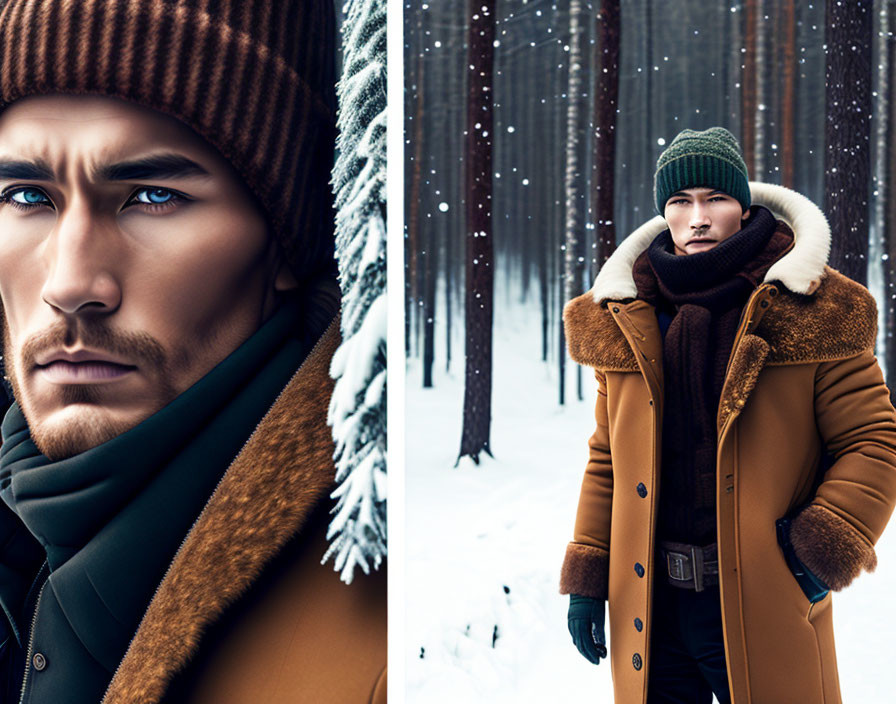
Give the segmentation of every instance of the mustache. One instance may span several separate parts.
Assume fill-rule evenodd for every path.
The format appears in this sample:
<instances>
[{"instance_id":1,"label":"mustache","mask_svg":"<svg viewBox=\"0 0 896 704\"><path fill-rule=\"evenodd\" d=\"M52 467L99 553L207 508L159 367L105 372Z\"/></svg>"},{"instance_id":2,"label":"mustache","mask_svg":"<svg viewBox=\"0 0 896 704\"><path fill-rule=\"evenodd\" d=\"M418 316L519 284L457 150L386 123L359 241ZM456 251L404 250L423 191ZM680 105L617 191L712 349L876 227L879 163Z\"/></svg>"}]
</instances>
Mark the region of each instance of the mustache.
<instances>
[{"instance_id":1,"label":"mustache","mask_svg":"<svg viewBox=\"0 0 896 704\"><path fill-rule=\"evenodd\" d=\"M24 369L32 369L36 364L36 359L40 352L78 345L98 351L104 351L129 360L137 365L164 370L168 364L168 358L164 348L156 339L147 333L140 331L132 332L116 330L108 326L104 321L95 319L79 319L71 321L60 321L26 339L21 348L21 358Z\"/></svg>"}]
</instances>

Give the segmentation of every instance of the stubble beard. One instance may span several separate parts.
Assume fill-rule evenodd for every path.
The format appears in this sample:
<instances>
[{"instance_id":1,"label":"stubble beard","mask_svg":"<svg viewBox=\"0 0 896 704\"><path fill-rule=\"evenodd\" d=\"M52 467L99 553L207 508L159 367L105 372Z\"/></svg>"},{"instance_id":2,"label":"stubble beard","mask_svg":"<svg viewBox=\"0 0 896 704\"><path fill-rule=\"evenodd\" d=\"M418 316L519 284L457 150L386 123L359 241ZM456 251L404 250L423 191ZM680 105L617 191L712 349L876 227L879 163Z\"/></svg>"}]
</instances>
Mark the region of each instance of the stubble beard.
<instances>
[{"instance_id":1,"label":"stubble beard","mask_svg":"<svg viewBox=\"0 0 896 704\"><path fill-rule=\"evenodd\" d=\"M3 359L14 398L18 402L28 425L31 437L39 451L53 461L71 457L104 443L131 429L179 395L170 382L170 363L164 349L157 340L145 333L125 333L114 331L101 322L79 320L71 323L60 322L28 338L18 350L14 350L5 317L0 310L3 333ZM80 405L77 413L67 414L64 420L55 422L38 416L20 380L21 371L33 368L35 355L40 350L72 344L79 340L86 346L116 353L139 362L142 373L151 375L156 383L155 403L139 418L120 419L101 404L99 390L91 384L69 384L58 387L56 403L61 406Z\"/></svg>"}]
</instances>

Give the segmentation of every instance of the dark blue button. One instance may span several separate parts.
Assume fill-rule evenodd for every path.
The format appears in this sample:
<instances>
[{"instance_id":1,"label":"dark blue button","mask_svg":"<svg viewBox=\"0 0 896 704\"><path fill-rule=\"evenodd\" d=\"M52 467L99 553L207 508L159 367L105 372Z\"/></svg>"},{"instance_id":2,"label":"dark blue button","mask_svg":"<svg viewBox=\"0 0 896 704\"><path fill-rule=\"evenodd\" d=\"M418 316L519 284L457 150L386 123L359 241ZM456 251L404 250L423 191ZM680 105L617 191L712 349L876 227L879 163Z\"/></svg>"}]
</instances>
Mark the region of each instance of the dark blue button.
<instances>
[{"instance_id":1,"label":"dark blue button","mask_svg":"<svg viewBox=\"0 0 896 704\"><path fill-rule=\"evenodd\" d=\"M647 490L644 484L642 483L638 483L636 490L638 494L641 498L645 498L647 495Z\"/></svg>"},{"instance_id":2,"label":"dark blue button","mask_svg":"<svg viewBox=\"0 0 896 704\"><path fill-rule=\"evenodd\" d=\"M640 670L642 666L642 661L641 657L639 653L635 653L632 658L633 667L637 670Z\"/></svg>"},{"instance_id":3,"label":"dark blue button","mask_svg":"<svg viewBox=\"0 0 896 704\"><path fill-rule=\"evenodd\" d=\"M634 624L637 631L641 632L643 628L643 623L641 619L636 617L634 620Z\"/></svg>"},{"instance_id":4,"label":"dark blue button","mask_svg":"<svg viewBox=\"0 0 896 704\"><path fill-rule=\"evenodd\" d=\"M643 577L645 572L645 568L639 563L635 563L634 568L634 569L640 579Z\"/></svg>"}]
</instances>

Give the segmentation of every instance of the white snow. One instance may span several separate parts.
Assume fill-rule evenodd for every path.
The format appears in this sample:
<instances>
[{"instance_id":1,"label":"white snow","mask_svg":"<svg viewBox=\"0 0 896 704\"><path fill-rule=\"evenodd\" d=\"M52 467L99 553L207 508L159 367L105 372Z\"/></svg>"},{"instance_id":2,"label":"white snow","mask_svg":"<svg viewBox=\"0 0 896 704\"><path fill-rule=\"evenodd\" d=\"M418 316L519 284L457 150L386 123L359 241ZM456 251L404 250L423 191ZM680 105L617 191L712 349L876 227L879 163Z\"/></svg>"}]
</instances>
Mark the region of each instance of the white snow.
<instances>
[{"instance_id":1,"label":"white snow","mask_svg":"<svg viewBox=\"0 0 896 704\"><path fill-rule=\"evenodd\" d=\"M463 394L463 318L458 315L451 373L444 373L444 328L437 327L434 389L421 389L421 361L409 360L406 407L406 485L407 703L412 704L467 703L588 702L608 704L614 700L608 659L594 667L577 653L566 630L567 598L558 594L559 569L573 526L580 482L587 455L586 440L593 430L594 377L583 369L585 401L575 401L575 365L567 369L567 407L558 407L556 361L541 363L540 314L537 300L521 307L517 290L508 295L499 281L496 298L491 445L495 456L476 466L467 461L454 468L460 441ZM891 672L896 610L892 596L896 582L896 528L889 529L878 544L879 568L834 597L833 609L843 701L877 703L892 701ZM436 322L445 320L441 307Z\"/></svg>"}]
</instances>

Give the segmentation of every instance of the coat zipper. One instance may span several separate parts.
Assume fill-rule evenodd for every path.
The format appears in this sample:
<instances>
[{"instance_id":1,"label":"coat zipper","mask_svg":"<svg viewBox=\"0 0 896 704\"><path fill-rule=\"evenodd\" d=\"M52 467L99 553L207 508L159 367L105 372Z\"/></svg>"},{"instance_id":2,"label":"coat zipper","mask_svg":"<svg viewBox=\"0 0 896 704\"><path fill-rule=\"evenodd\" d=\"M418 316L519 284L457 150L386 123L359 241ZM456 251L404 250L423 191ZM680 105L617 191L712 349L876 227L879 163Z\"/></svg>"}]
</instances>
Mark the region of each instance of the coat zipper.
<instances>
[{"instance_id":1,"label":"coat zipper","mask_svg":"<svg viewBox=\"0 0 896 704\"><path fill-rule=\"evenodd\" d=\"M209 498L187 532L171 560L167 569L155 590L151 599L147 604L147 609L155 600L162 585L167 579L176 560L192 533L196 525L204 514L208 506L216 496L220 487L236 460L255 436L258 429L270 411L279 401L286 390L302 370L307 362L322 343L332 327L337 324L338 316L330 324L306 356L304 361L285 385L255 427L224 473L222 474ZM122 663L126 660L130 652L135 637L132 637L127 648L108 685L101 702L105 702L112 684L115 680L121 668Z\"/></svg>"},{"instance_id":2,"label":"coat zipper","mask_svg":"<svg viewBox=\"0 0 896 704\"><path fill-rule=\"evenodd\" d=\"M29 677L32 667L32 658L35 633L36 626L42 594L49 580L49 576L43 583L41 587L36 601L30 629L28 646L26 656L22 687L20 695L19 704L24 702Z\"/></svg>"}]
</instances>

